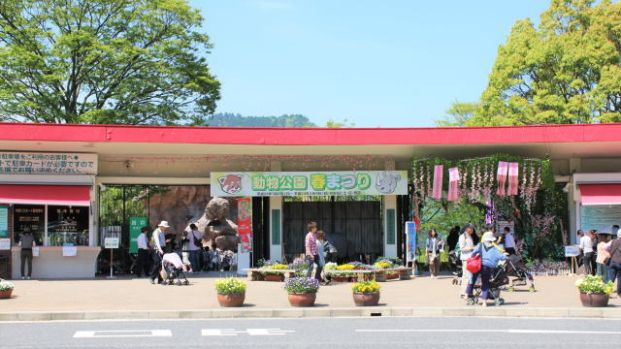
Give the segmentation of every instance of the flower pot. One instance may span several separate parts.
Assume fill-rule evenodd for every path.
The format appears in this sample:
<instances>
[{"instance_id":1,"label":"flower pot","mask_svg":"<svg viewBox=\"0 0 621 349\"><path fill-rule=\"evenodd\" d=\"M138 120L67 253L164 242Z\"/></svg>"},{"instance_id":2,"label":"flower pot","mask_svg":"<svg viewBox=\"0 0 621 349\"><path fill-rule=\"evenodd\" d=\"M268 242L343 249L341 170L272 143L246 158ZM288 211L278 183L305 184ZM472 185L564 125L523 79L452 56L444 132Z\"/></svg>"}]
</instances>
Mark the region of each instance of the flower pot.
<instances>
[{"instance_id":1,"label":"flower pot","mask_svg":"<svg viewBox=\"0 0 621 349\"><path fill-rule=\"evenodd\" d=\"M333 282L348 282L350 281L350 277L346 276L333 276L332 279Z\"/></svg>"},{"instance_id":2,"label":"flower pot","mask_svg":"<svg viewBox=\"0 0 621 349\"><path fill-rule=\"evenodd\" d=\"M391 272L386 274L386 279L389 280L399 279L400 277L399 272Z\"/></svg>"},{"instance_id":3,"label":"flower pot","mask_svg":"<svg viewBox=\"0 0 621 349\"><path fill-rule=\"evenodd\" d=\"M606 307L608 304L609 299L609 295L605 294L595 293L592 294L580 293L580 299L581 301L583 306L588 307Z\"/></svg>"},{"instance_id":4,"label":"flower pot","mask_svg":"<svg viewBox=\"0 0 621 349\"><path fill-rule=\"evenodd\" d=\"M297 307L309 307L314 305L316 298L316 293L306 293L304 294L288 294L288 298L290 305Z\"/></svg>"},{"instance_id":5,"label":"flower pot","mask_svg":"<svg viewBox=\"0 0 621 349\"><path fill-rule=\"evenodd\" d=\"M379 271L375 273L375 281L380 282L385 282L386 280L386 272L384 271Z\"/></svg>"},{"instance_id":6,"label":"flower pot","mask_svg":"<svg viewBox=\"0 0 621 349\"><path fill-rule=\"evenodd\" d=\"M11 297L13 290L14 289L10 289L5 291L0 291L0 299L7 299L11 298Z\"/></svg>"},{"instance_id":7,"label":"flower pot","mask_svg":"<svg viewBox=\"0 0 621 349\"><path fill-rule=\"evenodd\" d=\"M370 293L355 293L354 291L353 295L353 299L356 306L377 306L380 298L380 292Z\"/></svg>"},{"instance_id":8,"label":"flower pot","mask_svg":"<svg viewBox=\"0 0 621 349\"><path fill-rule=\"evenodd\" d=\"M264 276L263 280L265 281L269 281L280 282L284 281L284 275L280 274L268 274Z\"/></svg>"},{"instance_id":9,"label":"flower pot","mask_svg":"<svg viewBox=\"0 0 621 349\"><path fill-rule=\"evenodd\" d=\"M217 299L221 307L240 307L243 305L245 298L245 293L240 293L242 294L217 294Z\"/></svg>"}]
</instances>

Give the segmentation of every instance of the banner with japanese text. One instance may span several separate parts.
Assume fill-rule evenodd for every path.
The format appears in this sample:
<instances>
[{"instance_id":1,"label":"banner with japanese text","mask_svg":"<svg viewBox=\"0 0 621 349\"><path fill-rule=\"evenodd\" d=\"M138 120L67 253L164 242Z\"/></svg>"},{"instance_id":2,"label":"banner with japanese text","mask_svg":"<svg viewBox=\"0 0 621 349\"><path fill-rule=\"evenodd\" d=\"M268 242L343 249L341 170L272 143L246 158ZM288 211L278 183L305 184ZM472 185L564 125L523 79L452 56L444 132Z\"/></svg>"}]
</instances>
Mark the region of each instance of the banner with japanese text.
<instances>
[{"instance_id":1,"label":"banner with japanese text","mask_svg":"<svg viewBox=\"0 0 621 349\"><path fill-rule=\"evenodd\" d=\"M97 154L69 153L47 153L25 152L0 152L0 174L37 175L96 175L98 162Z\"/></svg>"},{"instance_id":2,"label":"banner with japanese text","mask_svg":"<svg viewBox=\"0 0 621 349\"><path fill-rule=\"evenodd\" d=\"M252 197L244 197L238 199L238 223L237 221L238 229L238 235L240 240L241 248L241 252L252 252L253 248L252 214Z\"/></svg>"},{"instance_id":3,"label":"banner with japanese text","mask_svg":"<svg viewBox=\"0 0 621 349\"><path fill-rule=\"evenodd\" d=\"M386 195L407 195L407 171L316 171L312 172L211 172L211 196L228 197L298 196L313 196Z\"/></svg>"}]
</instances>

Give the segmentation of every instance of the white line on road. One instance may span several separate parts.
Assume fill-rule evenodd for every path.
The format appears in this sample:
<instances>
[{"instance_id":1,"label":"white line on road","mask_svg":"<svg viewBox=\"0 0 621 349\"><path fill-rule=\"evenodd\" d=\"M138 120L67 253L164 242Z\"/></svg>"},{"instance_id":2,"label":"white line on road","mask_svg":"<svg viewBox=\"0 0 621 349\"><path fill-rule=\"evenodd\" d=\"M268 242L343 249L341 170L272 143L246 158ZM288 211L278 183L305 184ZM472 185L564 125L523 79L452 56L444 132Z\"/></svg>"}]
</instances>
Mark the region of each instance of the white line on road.
<instances>
[{"instance_id":1,"label":"white line on road","mask_svg":"<svg viewBox=\"0 0 621 349\"><path fill-rule=\"evenodd\" d=\"M76 331L73 338L129 338L152 337L172 337L172 332L169 330L107 330L105 331Z\"/></svg>"},{"instance_id":2,"label":"white line on road","mask_svg":"<svg viewBox=\"0 0 621 349\"><path fill-rule=\"evenodd\" d=\"M244 333L244 331L237 331L233 329L202 329L201 331L201 335L204 336L237 336L239 332L240 333Z\"/></svg>"},{"instance_id":3,"label":"white line on road","mask_svg":"<svg viewBox=\"0 0 621 349\"><path fill-rule=\"evenodd\" d=\"M252 336L265 336L276 335L281 336L286 334L296 332L292 330L282 330L278 328L272 328L270 329L247 329L247 333Z\"/></svg>"},{"instance_id":4,"label":"white line on road","mask_svg":"<svg viewBox=\"0 0 621 349\"><path fill-rule=\"evenodd\" d=\"M621 331L592 331L570 330L548 330L514 329L490 329L486 330L482 329L356 329L355 332L364 333L501 333L524 334L591 334L614 335L621 335Z\"/></svg>"},{"instance_id":5,"label":"white line on road","mask_svg":"<svg viewBox=\"0 0 621 349\"><path fill-rule=\"evenodd\" d=\"M283 336L288 333L292 333L296 331L290 330L282 330L278 328L274 328L262 329L248 329L240 331L233 329L201 329L201 336L236 336L239 334L246 334L250 336Z\"/></svg>"}]
</instances>

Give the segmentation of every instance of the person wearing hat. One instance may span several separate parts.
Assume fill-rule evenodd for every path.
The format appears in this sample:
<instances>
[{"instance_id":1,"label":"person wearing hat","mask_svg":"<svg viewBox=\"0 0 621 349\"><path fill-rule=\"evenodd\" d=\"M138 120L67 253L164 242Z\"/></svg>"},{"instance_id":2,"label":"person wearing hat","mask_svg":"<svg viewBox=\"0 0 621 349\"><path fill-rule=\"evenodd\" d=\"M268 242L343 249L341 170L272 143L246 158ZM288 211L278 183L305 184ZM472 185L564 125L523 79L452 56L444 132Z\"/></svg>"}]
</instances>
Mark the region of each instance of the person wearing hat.
<instances>
[{"instance_id":1,"label":"person wearing hat","mask_svg":"<svg viewBox=\"0 0 621 349\"><path fill-rule=\"evenodd\" d=\"M485 232L482 237L481 243L476 246L472 252L472 256L481 255L481 270L477 273L473 274L467 286L466 293L469 298L473 298L473 288L476 281L479 276L481 277L481 292L479 300L482 306L486 306L490 287L490 280L493 272L499 262L505 260L506 256L499 247L494 244L496 240L493 231L493 226L489 225L485 227Z\"/></svg>"},{"instance_id":2,"label":"person wearing hat","mask_svg":"<svg viewBox=\"0 0 621 349\"><path fill-rule=\"evenodd\" d=\"M162 259L164 253L164 249L166 245L166 239L165 234L168 228L170 227L167 221L161 221L158 225L158 227L153 231L151 239L151 244L154 250L152 256L153 264L150 276L151 283L155 285L155 279L157 278L160 284L163 280L160 274Z\"/></svg>"}]
</instances>

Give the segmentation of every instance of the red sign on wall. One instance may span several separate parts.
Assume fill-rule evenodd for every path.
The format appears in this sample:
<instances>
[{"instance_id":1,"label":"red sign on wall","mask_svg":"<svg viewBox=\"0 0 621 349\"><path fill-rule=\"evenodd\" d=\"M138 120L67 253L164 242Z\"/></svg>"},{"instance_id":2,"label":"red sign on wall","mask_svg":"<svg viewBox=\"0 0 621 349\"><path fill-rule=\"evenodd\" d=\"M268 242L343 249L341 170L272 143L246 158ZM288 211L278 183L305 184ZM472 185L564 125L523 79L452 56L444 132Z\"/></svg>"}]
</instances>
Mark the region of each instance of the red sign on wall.
<instances>
[{"instance_id":1,"label":"red sign on wall","mask_svg":"<svg viewBox=\"0 0 621 349\"><path fill-rule=\"evenodd\" d=\"M253 241L252 222L252 197L244 197L238 199L238 235L240 240L241 246L241 252L252 252Z\"/></svg>"}]
</instances>

